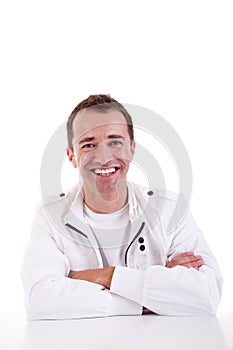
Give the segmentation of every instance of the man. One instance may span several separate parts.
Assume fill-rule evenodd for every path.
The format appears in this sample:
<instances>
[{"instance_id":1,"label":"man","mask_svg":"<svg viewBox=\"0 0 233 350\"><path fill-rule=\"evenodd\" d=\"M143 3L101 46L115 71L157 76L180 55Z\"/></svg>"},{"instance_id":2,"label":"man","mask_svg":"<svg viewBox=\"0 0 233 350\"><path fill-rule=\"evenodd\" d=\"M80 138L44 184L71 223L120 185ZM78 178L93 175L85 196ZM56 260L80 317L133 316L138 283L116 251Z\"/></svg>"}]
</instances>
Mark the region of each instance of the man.
<instances>
[{"instance_id":1,"label":"man","mask_svg":"<svg viewBox=\"0 0 233 350\"><path fill-rule=\"evenodd\" d=\"M127 182L126 176L135 151L135 144L132 120L126 109L119 103L108 95L91 95L74 109L67 122L68 143L67 156L74 167L79 169L80 177L80 184L72 190L41 206L33 223L32 234L22 267L22 275L24 286L27 315L29 319L51 319L97 317L120 315L140 315L145 308L159 315L175 316L215 314L221 296L222 280L217 263L202 234L197 228L189 210L172 230L167 229L177 203L177 195L157 189L149 189Z\"/></svg>"}]
</instances>

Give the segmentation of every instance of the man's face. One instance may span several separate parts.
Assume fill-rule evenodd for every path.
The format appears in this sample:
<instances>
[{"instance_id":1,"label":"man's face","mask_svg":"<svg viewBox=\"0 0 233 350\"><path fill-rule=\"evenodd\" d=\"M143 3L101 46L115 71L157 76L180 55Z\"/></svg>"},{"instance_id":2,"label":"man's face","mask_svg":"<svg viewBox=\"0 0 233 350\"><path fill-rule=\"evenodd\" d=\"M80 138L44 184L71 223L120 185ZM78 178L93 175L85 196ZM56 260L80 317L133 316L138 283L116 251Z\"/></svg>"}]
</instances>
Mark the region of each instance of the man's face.
<instances>
[{"instance_id":1,"label":"man's face","mask_svg":"<svg viewBox=\"0 0 233 350\"><path fill-rule=\"evenodd\" d=\"M73 153L68 148L67 153L74 166L79 168L80 173L85 189L94 193L97 191L104 194L119 191L122 186L126 186L126 175L135 150L135 142L131 144L127 125L124 117L122 113L113 109L106 112L101 112L87 109L79 112L75 118L73 124Z\"/></svg>"}]
</instances>

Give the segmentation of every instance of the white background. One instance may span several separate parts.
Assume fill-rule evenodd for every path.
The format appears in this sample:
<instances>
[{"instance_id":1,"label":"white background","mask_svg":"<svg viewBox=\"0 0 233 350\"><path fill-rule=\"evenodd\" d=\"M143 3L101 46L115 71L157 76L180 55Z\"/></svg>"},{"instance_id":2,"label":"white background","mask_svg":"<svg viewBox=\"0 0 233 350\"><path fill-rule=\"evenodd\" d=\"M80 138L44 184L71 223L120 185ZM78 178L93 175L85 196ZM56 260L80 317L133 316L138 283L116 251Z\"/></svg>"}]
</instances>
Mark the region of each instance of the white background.
<instances>
[{"instance_id":1,"label":"white background","mask_svg":"<svg viewBox=\"0 0 233 350\"><path fill-rule=\"evenodd\" d=\"M167 120L176 130L182 139L189 153L192 162L194 181L191 209L199 227L203 230L210 245L219 262L225 282L220 311L233 311L232 265L232 153L233 143L232 139L233 55L232 48L233 18L232 1L199 0L155 1L104 1L58 1L14 1L8 0L0 4L1 63L0 67L1 99L0 107L1 123L1 244L0 265L1 285L0 311L23 311L23 296L20 275L20 266L28 238L35 207L40 197L39 186L40 161L45 147L54 130L63 123L77 103L91 94L108 93L121 102L135 104L151 109ZM163 160L163 168L168 177L168 185L172 188L176 185L175 172L170 170L169 159L167 163Z\"/></svg>"}]
</instances>

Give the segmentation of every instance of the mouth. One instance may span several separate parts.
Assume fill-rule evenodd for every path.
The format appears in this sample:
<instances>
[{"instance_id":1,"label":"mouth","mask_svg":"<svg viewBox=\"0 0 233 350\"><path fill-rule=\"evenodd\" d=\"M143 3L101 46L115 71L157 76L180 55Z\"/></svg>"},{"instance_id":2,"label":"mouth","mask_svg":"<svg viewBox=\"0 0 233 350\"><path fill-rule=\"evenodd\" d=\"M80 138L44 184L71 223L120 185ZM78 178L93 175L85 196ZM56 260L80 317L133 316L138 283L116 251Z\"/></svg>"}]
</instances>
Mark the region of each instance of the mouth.
<instances>
[{"instance_id":1,"label":"mouth","mask_svg":"<svg viewBox=\"0 0 233 350\"><path fill-rule=\"evenodd\" d=\"M100 168L92 170L93 173L98 176L103 177L108 177L116 173L119 169L119 167L112 167L108 168Z\"/></svg>"}]
</instances>

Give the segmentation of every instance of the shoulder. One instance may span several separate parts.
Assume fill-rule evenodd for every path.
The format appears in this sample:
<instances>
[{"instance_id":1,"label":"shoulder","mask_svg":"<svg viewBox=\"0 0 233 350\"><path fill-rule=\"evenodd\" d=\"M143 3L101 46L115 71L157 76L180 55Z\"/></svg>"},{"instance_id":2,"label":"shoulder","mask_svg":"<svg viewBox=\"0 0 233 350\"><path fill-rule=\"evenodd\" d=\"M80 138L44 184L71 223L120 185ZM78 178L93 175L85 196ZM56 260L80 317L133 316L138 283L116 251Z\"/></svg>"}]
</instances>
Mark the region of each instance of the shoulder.
<instances>
[{"instance_id":1,"label":"shoulder","mask_svg":"<svg viewBox=\"0 0 233 350\"><path fill-rule=\"evenodd\" d=\"M136 195L142 197L146 200L147 199L161 200L165 200L171 202L176 203L178 199L181 194L178 194L174 192L170 191L166 189L157 188L153 188L147 187L133 183L131 183L133 189Z\"/></svg>"},{"instance_id":2,"label":"shoulder","mask_svg":"<svg viewBox=\"0 0 233 350\"><path fill-rule=\"evenodd\" d=\"M67 207L70 207L71 204L74 199L77 192L77 186L72 188L65 192L61 192L53 195L47 196L41 198L41 202L37 205L37 211L41 212L55 209L56 211L63 210Z\"/></svg>"},{"instance_id":3,"label":"shoulder","mask_svg":"<svg viewBox=\"0 0 233 350\"><path fill-rule=\"evenodd\" d=\"M59 203L63 201L69 196L69 192L63 192L49 196L44 197L46 198L42 198L41 206L45 206L44 207L49 205Z\"/></svg>"},{"instance_id":4,"label":"shoulder","mask_svg":"<svg viewBox=\"0 0 233 350\"><path fill-rule=\"evenodd\" d=\"M160 189L148 188L141 186L136 185L134 188L135 192L135 196L139 204L143 203L148 213L156 213L164 223L166 223L169 232L172 232L175 227L182 222L186 218L190 223L192 219L190 214L189 205L182 193L176 193L168 190ZM146 208L145 206L146 202Z\"/></svg>"},{"instance_id":5,"label":"shoulder","mask_svg":"<svg viewBox=\"0 0 233 350\"><path fill-rule=\"evenodd\" d=\"M188 207L188 203L182 193L177 193L167 190L168 189L151 188L135 184L133 184L133 190L136 201L141 207L154 210L161 215L171 216L175 211L179 213L183 213L182 215L187 212Z\"/></svg>"}]
</instances>

